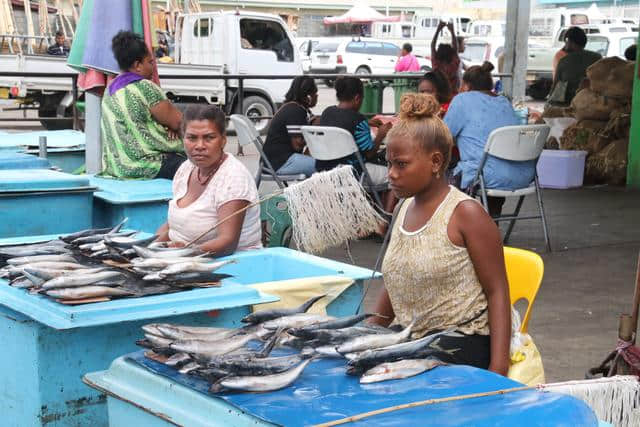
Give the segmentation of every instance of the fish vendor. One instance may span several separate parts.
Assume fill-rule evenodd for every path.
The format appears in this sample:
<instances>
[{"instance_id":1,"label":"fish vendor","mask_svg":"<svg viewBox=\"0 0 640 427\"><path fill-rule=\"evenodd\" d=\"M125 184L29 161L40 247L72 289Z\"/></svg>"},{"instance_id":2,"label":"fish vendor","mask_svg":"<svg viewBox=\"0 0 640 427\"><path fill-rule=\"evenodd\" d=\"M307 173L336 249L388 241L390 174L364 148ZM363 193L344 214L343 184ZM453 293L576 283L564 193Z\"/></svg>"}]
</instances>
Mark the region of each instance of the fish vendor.
<instances>
[{"instance_id":1,"label":"fish vendor","mask_svg":"<svg viewBox=\"0 0 640 427\"><path fill-rule=\"evenodd\" d=\"M146 45L142 37L132 32L121 31L112 39L112 50L122 72L108 86L103 96L101 126L103 145L102 165L103 169L102 175L123 179L142 179L163 178L172 179L176 171L185 159L181 142L178 135L182 114L168 99L160 87L151 81L155 58Z\"/></svg>"},{"instance_id":2,"label":"fish vendor","mask_svg":"<svg viewBox=\"0 0 640 427\"><path fill-rule=\"evenodd\" d=\"M239 213L251 204L257 203L259 199L258 191L253 177L246 167L232 155L223 151L227 141L224 114L218 107L205 105L192 105L185 111L182 127L184 142L184 149L188 158L178 170L173 181L173 199L169 202L168 221L157 232L159 241L170 241L172 246L182 246L196 239L201 250L220 256L231 254L237 250L257 249L262 247L261 236L260 208L257 204ZM221 224L213 229L219 221Z\"/></svg>"},{"instance_id":3,"label":"fish vendor","mask_svg":"<svg viewBox=\"0 0 640 427\"><path fill-rule=\"evenodd\" d=\"M470 365L506 375L509 367L509 351L511 326L509 293L501 238L497 226L479 203L449 184L445 172L450 159L453 140L448 128L439 117L440 106L434 96L423 94L405 94L400 104L400 120L389 133L387 149L390 185L396 196L405 200L396 209L390 242L382 266L385 287L378 300L376 311L390 319L375 318L373 322L386 326L390 323L404 327L415 321L413 337L420 337L432 332L456 329L456 336L441 336L438 344L441 349L450 351L443 361Z\"/></svg>"}]
</instances>

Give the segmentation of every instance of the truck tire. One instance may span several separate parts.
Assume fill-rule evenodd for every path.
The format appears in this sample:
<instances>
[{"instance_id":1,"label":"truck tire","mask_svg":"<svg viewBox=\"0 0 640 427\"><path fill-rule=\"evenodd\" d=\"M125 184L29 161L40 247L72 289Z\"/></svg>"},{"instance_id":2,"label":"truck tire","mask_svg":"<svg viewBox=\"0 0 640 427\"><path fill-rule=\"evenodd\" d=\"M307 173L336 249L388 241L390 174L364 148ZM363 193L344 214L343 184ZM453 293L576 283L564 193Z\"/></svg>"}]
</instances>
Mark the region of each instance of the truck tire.
<instances>
[{"instance_id":1,"label":"truck tire","mask_svg":"<svg viewBox=\"0 0 640 427\"><path fill-rule=\"evenodd\" d=\"M265 116L273 116L274 112L270 102L261 96L254 95L246 97L243 101L243 109L242 107L243 114L252 120L257 129L261 134L266 133L271 118L263 119L256 119L256 117Z\"/></svg>"},{"instance_id":2,"label":"truck tire","mask_svg":"<svg viewBox=\"0 0 640 427\"><path fill-rule=\"evenodd\" d=\"M537 80L527 88L527 94L535 100L541 101L545 100L551 90L552 82L550 79L544 78L540 78L542 79Z\"/></svg>"},{"instance_id":3,"label":"truck tire","mask_svg":"<svg viewBox=\"0 0 640 427\"><path fill-rule=\"evenodd\" d=\"M73 129L73 123L72 119L73 113L73 107L70 107L65 110L65 117L69 117L70 121L50 120L46 118L57 118L57 108L65 94L63 93L56 93L54 94L42 96L39 100L38 115L39 121L46 130L52 130Z\"/></svg>"}]
</instances>

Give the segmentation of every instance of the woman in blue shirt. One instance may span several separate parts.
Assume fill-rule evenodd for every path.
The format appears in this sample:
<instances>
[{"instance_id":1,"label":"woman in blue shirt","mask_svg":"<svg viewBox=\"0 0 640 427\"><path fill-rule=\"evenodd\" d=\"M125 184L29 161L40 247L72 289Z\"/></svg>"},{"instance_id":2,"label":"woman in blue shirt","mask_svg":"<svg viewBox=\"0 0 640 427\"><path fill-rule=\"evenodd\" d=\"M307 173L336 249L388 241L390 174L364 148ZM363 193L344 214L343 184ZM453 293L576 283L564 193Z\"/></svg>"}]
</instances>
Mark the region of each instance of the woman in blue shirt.
<instances>
[{"instance_id":1,"label":"woman in blue shirt","mask_svg":"<svg viewBox=\"0 0 640 427\"><path fill-rule=\"evenodd\" d=\"M468 189L476 175L489 134L494 130L501 127L521 124L508 99L492 92L493 84L491 73L493 65L486 61L482 66L472 66L464 73L461 92L453 98L444 120L454 138L460 153L460 159L454 171L454 175L461 175L461 189ZM509 190L526 187L534 180L536 161L516 162L490 157L484 167L485 184L487 188ZM500 214L505 198L489 198L489 213L494 217Z\"/></svg>"}]
</instances>

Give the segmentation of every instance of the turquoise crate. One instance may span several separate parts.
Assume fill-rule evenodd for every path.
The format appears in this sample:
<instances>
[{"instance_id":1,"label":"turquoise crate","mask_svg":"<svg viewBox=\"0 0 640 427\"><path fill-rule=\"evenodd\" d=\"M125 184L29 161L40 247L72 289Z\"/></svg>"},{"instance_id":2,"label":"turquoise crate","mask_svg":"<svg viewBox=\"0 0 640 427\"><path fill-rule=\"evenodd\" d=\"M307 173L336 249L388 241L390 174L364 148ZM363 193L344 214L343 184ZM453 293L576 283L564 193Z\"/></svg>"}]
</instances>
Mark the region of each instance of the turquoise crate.
<instances>
[{"instance_id":1,"label":"turquoise crate","mask_svg":"<svg viewBox=\"0 0 640 427\"><path fill-rule=\"evenodd\" d=\"M47 169L51 168L50 162L46 159L37 157L37 155L32 155L23 153L8 151L0 151L0 170L27 169Z\"/></svg>"},{"instance_id":2,"label":"turquoise crate","mask_svg":"<svg viewBox=\"0 0 640 427\"><path fill-rule=\"evenodd\" d=\"M0 238L73 232L82 229L91 228L92 224L93 194L95 189L86 177L80 177L56 171L43 169L31 169L27 170L0 170L0 212L3 219L0 223Z\"/></svg>"},{"instance_id":3,"label":"turquoise crate","mask_svg":"<svg viewBox=\"0 0 640 427\"><path fill-rule=\"evenodd\" d=\"M47 150L47 159L50 161L51 165L59 169L64 172L73 173L85 164L85 148L53 148L49 147ZM23 152L29 154L37 155L39 151L36 149L28 149Z\"/></svg>"},{"instance_id":4,"label":"turquoise crate","mask_svg":"<svg viewBox=\"0 0 640 427\"><path fill-rule=\"evenodd\" d=\"M98 191L94 195L93 223L95 227L106 227L117 224L124 218L128 218L127 227L133 229L153 233L163 224L167 221L168 202L172 197L172 181L165 179L139 180L120 180L91 176L90 181L93 186L98 187Z\"/></svg>"}]
</instances>

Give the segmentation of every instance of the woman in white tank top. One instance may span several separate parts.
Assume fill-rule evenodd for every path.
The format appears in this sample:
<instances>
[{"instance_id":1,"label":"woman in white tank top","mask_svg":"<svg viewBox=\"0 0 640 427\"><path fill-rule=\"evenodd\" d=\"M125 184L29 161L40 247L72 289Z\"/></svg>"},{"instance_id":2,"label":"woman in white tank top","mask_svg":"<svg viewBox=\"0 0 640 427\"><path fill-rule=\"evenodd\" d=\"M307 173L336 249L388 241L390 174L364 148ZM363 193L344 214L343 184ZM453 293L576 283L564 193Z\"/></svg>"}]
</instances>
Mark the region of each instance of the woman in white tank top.
<instances>
[{"instance_id":1,"label":"woman in white tank top","mask_svg":"<svg viewBox=\"0 0 640 427\"><path fill-rule=\"evenodd\" d=\"M398 198L405 199L397 210L390 241L382 267L385 288L380 297L375 311L389 317L386 322L405 327L415 320L414 337L452 328L458 332L458 337L442 337L437 345L444 350L451 350L440 355L445 361L478 366L506 376L509 365L509 349L511 328L509 296L500 231L481 205L447 183L445 173L450 157L453 140L446 126L438 116L440 106L432 95L408 94L403 96L400 105L400 120L388 135L387 156L391 188ZM378 318L375 322L384 324L385 320Z\"/></svg>"}]
</instances>

